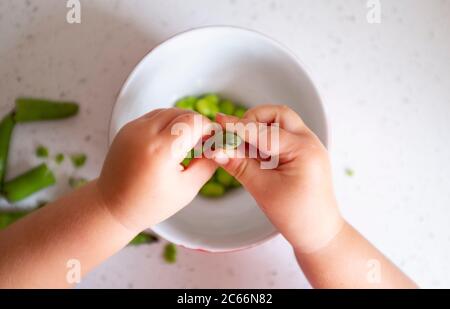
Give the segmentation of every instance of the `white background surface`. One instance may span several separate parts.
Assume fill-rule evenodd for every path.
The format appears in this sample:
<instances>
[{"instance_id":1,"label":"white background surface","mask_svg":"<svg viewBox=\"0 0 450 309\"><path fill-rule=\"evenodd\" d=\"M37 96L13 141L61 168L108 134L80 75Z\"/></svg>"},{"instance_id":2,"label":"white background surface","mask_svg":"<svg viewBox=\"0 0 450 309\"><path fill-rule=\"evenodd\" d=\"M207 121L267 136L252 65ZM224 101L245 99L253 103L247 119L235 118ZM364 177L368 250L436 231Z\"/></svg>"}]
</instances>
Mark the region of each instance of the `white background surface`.
<instances>
[{"instance_id":1,"label":"white background surface","mask_svg":"<svg viewBox=\"0 0 450 309\"><path fill-rule=\"evenodd\" d=\"M450 0L382 0L382 22L378 25L366 23L366 0L267 1L233 0L226 1L124 0L82 1L82 24L70 25L65 20L67 9L63 0L0 0L0 115L6 114L12 108L14 99L20 95L76 100L82 106L80 116L66 121L27 125L16 128L11 154L9 178L40 162L33 155L36 146L43 142L53 153L85 151L89 156L88 164L75 175L93 178L98 174L107 149L107 132L110 113L118 91L135 64L157 43L176 33L196 26L221 24L242 26L263 32L286 45L307 65L324 98L332 130L331 152L336 189L341 208L347 219L424 288L450 287L450 64ZM176 265L165 265L160 256L163 243L135 248L126 248L88 275L80 284L81 288L98 287L161 287L298 288L309 287L285 241L279 238L256 248L238 253L215 255L181 250ZM68 190L65 179L74 173L68 161L57 170L60 185L20 204L26 206L39 199L53 197ZM347 166L355 171L354 177L345 176Z\"/></svg>"}]
</instances>

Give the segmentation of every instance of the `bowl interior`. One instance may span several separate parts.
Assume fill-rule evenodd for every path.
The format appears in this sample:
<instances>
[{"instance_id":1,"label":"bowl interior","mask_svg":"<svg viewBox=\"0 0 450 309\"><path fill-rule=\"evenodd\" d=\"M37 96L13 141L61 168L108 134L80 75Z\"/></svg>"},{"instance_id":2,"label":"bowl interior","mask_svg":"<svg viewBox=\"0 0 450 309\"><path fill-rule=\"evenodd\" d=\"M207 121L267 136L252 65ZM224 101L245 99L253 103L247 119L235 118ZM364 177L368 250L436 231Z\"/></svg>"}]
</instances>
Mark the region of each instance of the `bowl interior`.
<instances>
[{"instance_id":1,"label":"bowl interior","mask_svg":"<svg viewBox=\"0 0 450 309\"><path fill-rule=\"evenodd\" d=\"M208 27L194 30L177 35L160 45L147 55L134 70L122 89L113 112L110 130L110 141L124 124L154 109L171 107L176 100L184 96L215 92L249 107L265 103L286 104L300 114L308 126L315 132L325 145L327 145L327 131L325 117L319 96L312 82L294 57L277 43L260 34L246 30L228 27ZM249 194L244 189L238 189L219 199L206 199L199 196L189 205L174 216L154 227L155 232L172 242L188 247L216 252L233 250L250 246L263 241L276 234L276 230L266 218Z\"/></svg>"}]
</instances>

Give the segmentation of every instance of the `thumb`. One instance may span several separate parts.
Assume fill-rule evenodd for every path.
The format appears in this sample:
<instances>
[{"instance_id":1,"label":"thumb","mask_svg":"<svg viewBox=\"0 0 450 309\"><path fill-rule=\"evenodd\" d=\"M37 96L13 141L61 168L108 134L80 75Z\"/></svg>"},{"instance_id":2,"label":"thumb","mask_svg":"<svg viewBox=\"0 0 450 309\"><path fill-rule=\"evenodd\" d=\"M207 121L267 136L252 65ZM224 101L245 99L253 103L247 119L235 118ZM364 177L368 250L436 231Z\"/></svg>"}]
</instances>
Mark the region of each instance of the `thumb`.
<instances>
[{"instance_id":1,"label":"thumb","mask_svg":"<svg viewBox=\"0 0 450 309\"><path fill-rule=\"evenodd\" d=\"M182 171L183 176L186 180L189 186L198 187L199 190L212 176L217 168L217 164L215 161L204 158L194 158L189 164L186 169Z\"/></svg>"},{"instance_id":2,"label":"thumb","mask_svg":"<svg viewBox=\"0 0 450 309\"><path fill-rule=\"evenodd\" d=\"M263 170L259 168L261 167L258 161L254 159L246 157L237 156L235 151L231 153L223 149L217 149L213 154L213 159L216 163L222 167L230 174L238 180L243 186L248 188L252 187L255 183L256 178Z\"/></svg>"}]
</instances>

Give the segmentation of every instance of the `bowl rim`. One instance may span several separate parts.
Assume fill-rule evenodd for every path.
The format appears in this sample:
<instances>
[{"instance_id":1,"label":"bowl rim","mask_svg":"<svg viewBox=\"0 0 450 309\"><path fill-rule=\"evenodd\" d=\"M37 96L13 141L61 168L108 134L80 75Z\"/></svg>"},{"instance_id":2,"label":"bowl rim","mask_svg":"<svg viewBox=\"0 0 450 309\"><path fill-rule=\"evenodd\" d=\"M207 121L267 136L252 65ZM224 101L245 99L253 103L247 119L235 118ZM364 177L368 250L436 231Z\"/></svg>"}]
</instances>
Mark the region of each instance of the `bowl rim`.
<instances>
[{"instance_id":1,"label":"bowl rim","mask_svg":"<svg viewBox=\"0 0 450 309\"><path fill-rule=\"evenodd\" d=\"M108 125L108 146L110 146L113 140L111 136L112 127L111 127L115 110L120 97L122 97L125 92L137 73L139 68L144 60L151 56L153 52L164 47L165 45L181 36L195 32L218 30L232 30L240 32L246 32L250 34L258 36L266 41L273 46L282 51L285 55L291 59L304 74L311 85L312 90L318 99L318 104L323 117L324 135L324 140L321 141L327 150L330 151L331 137L331 133L328 114L325 106L323 97L317 84L312 76L311 71L305 63L289 48L277 40L266 34L256 30L234 25L210 25L206 26L193 27L176 33L159 42L141 57L135 64L125 80L116 96L115 101L111 110ZM258 241L247 245L243 245L235 248L222 248L218 247L213 249L209 248L207 249L178 243L169 237L161 235L154 227L146 229L156 234L160 237L181 247L201 252L214 253L227 253L239 251L252 248L271 240L281 234L276 230Z\"/></svg>"}]
</instances>

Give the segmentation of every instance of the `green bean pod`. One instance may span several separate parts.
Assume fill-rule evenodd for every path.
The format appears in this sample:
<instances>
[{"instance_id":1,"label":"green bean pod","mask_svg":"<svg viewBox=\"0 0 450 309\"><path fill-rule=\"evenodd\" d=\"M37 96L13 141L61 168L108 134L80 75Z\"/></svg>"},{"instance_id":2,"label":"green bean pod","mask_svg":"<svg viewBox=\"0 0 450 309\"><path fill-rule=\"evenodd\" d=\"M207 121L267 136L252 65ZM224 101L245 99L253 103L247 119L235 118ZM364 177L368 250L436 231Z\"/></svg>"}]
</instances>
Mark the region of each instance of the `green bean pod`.
<instances>
[{"instance_id":1,"label":"green bean pod","mask_svg":"<svg viewBox=\"0 0 450 309\"><path fill-rule=\"evenodd\" d=\"M40 190L55 184L56 180L52 172L45 163L44 163L7 182L4 183L3 189L3 193L6 199L10 202L16 202L21 200Z\"/></svg>"},{"instance_id":2,"label":"green bean pod","mask_svg":"<svg viewBox=\"0 0 450 309\"><path fill-rule=\"evenodd\" d=\"M17 123L37 121L61 119L70 117L78 113L78 104L71 102L60 102L47 100L43 99L23 98L17 98L15 104L15 114L14 119Z\"/></svg>"},{"instance_id":3,"label":"green bean pod","mask_svg":"<svg viewBox=\"0 0 450 309\"><path fill-rule=\"evenodd\" d=\"M10 114L4 117L0 123L0 189L2 188L6 171L7 162L10 142L12 133L15 123L13 118L13 114Z\"/></svg>"}]
</instances>

